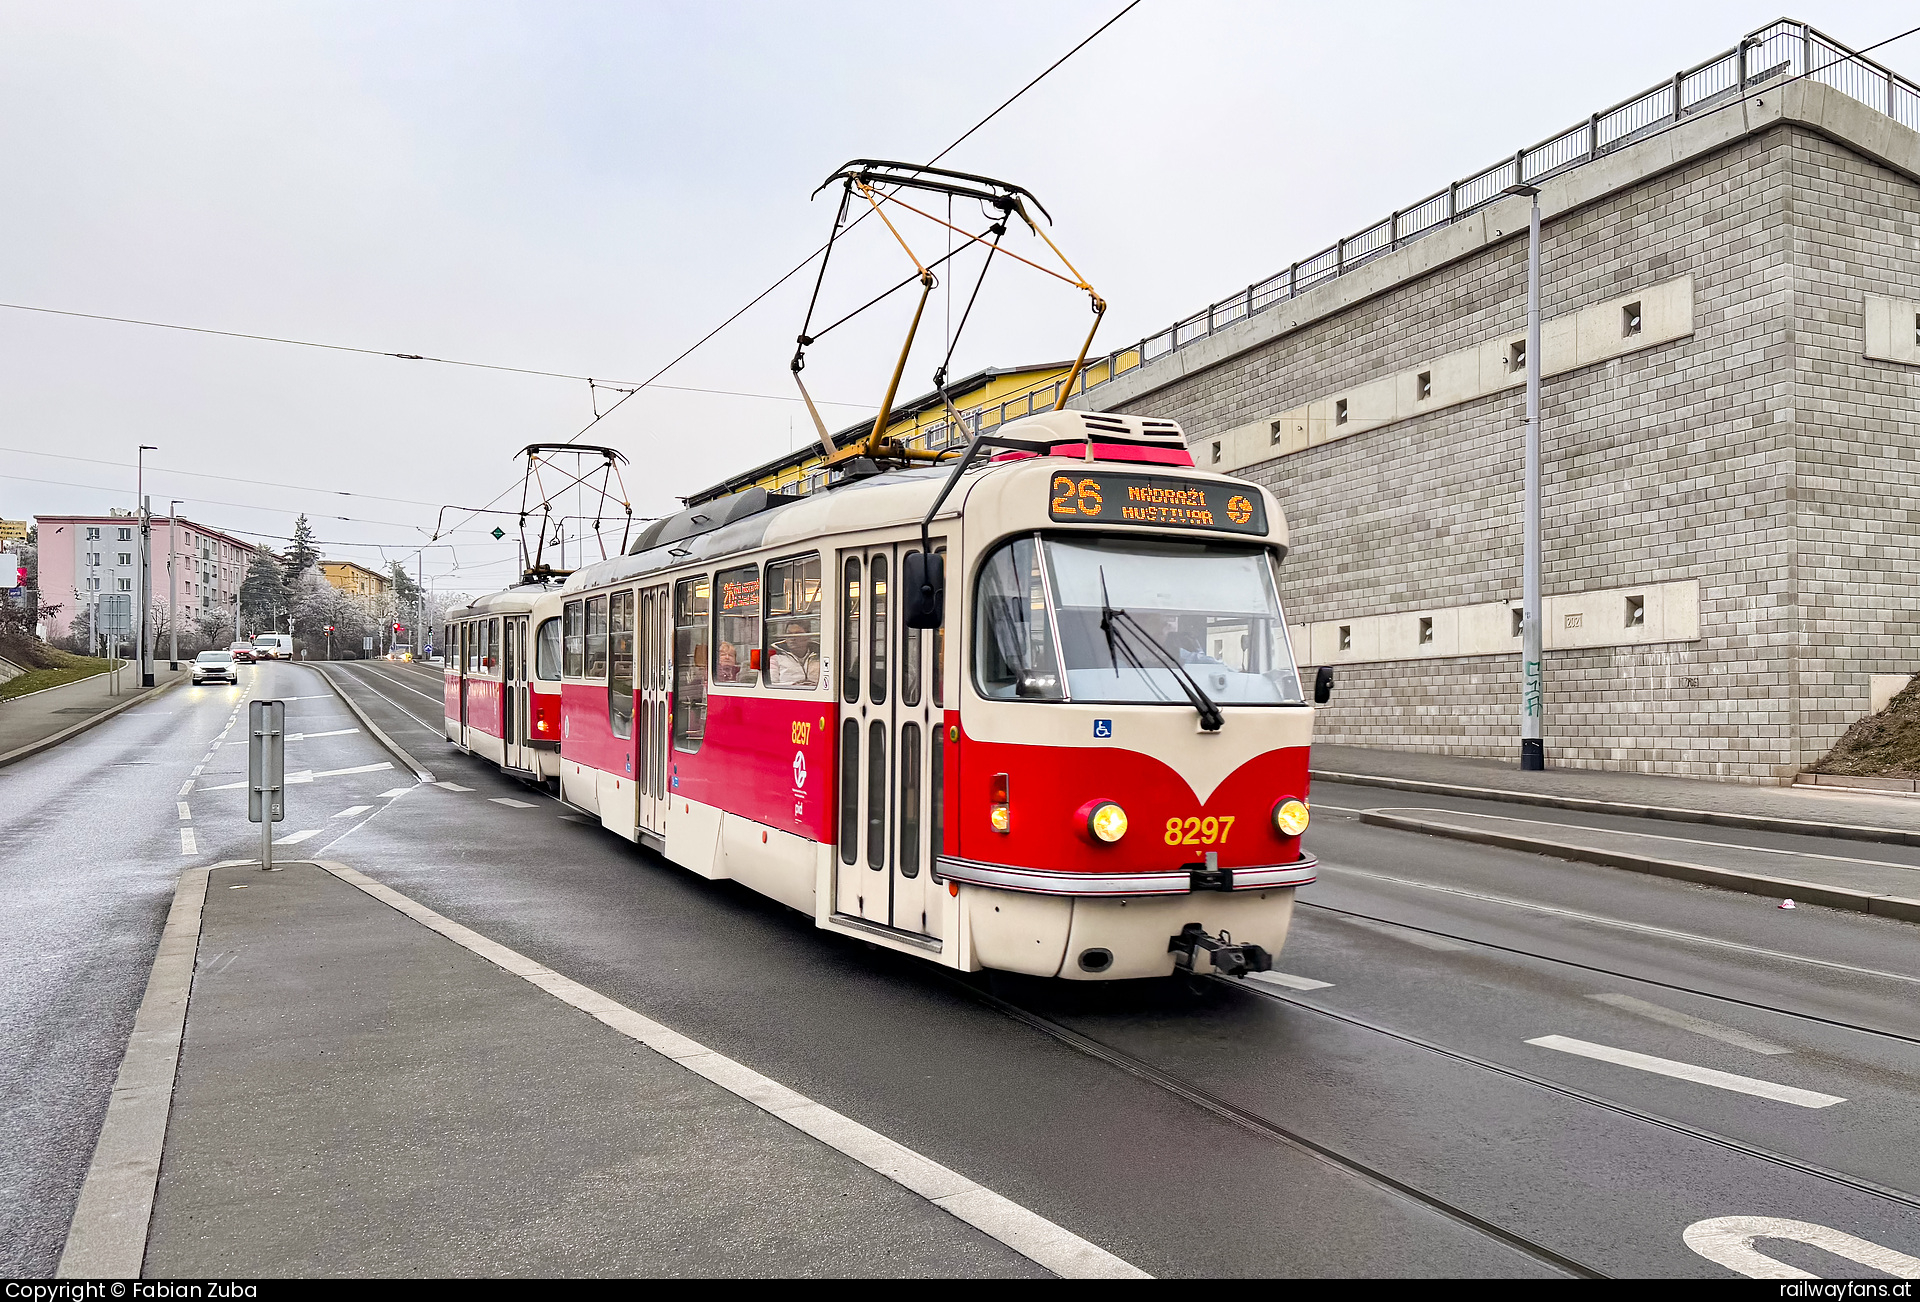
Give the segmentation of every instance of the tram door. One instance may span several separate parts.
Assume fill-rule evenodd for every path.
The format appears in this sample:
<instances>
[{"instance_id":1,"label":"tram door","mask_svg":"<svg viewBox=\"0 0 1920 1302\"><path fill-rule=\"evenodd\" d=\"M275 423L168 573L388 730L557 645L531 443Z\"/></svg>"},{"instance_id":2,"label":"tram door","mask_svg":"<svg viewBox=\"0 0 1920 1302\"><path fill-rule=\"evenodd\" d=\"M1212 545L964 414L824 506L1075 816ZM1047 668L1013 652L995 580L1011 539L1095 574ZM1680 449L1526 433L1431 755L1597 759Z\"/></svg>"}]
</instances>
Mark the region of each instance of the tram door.
<instances>
[{"instance_id":1,"label":"tram door","mask_svg":"<svg viewBox=\"0 0 1920 1302\"><path fill-rule=\"evenodd\" d=\"M533 768L525 746L527 724L529 717L529 666L527 662L527 636L528 616L507 616L503 622L503 695L502 718L506 767L524 770Z\"/></svg>"},{"instance_id":2,"label":"tram door","mask_svg":"<svg viewBox=\"0 0 1920 1302\"><path fill-rule=\"evenodd\" d=\"M463 748L469 745L468 728L468 672L471 668L473 651L472 640L474 625L468 621L457 626L458 648L457 662L459 705L460 744Z\"/></svg>"},{"instance_id":3,"label":"tram door","mask_svg":"<svg viewBox=\"0 0 1920 1302\"><path fill-rule=\"evenodd\" d=\"M639 612L637 681L640 699L636 722L639 762L636 781L638 795L638 827L664 837L666 827L668 750L670 744L671 616L668 586L642 589L639 594Z\"/></svg>"},{"instance_id":4,"label":"tram door","mask_svg":"<svg viewBox=\"0 0 1920 1302\"><path fill-rule=\"evenodd\" d=\"M916 541L841 552L838 571L839 641L833 662L840 707L835 909L838 913L918 935L937 935L940 910L934 905L932 881L934 747L938 744L940 714L933 701L934 632L901 627L896 581L903 556L919 549Z\"/></svg>"}]
</instances>

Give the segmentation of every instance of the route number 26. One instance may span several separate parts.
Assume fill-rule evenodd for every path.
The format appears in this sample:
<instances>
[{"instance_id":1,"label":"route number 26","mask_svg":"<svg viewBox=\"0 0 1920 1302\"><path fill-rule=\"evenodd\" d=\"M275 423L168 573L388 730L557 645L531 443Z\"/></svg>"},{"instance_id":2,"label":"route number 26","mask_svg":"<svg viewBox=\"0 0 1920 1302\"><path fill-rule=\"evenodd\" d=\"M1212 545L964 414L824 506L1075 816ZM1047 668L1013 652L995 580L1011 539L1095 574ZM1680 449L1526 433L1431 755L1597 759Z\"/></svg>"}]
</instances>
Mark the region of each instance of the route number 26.
<instances>
[{"instance_id":1,"label":"route number 26","mask_svg":"<svg viewBox=\"0 0 1920 1302\"><path fill-rule=\"evenodd\" d=\"M1067 475L1054 476L1051 487L1053 496L1050 505L1052 514L1057 517L1063 514L1071 514L1077 509L1079 513L1088 516L1097 516L1101 513L1103 502L1098 482L1092 479L1075 480Z\"/></svg>"},{"instance_id":2,"label":"route number 26","mask_svg":"<svg viewBox=\"0 0 1920 1302\"><path fill-rule=\"evenodd\" d=\"M1164 836L1165 843L1169 845L1202 845L1225 844L1236 816L1212 817L1191 817L1183 818L1176 816L1168 819Z\"/></svg>"}]
</instances>

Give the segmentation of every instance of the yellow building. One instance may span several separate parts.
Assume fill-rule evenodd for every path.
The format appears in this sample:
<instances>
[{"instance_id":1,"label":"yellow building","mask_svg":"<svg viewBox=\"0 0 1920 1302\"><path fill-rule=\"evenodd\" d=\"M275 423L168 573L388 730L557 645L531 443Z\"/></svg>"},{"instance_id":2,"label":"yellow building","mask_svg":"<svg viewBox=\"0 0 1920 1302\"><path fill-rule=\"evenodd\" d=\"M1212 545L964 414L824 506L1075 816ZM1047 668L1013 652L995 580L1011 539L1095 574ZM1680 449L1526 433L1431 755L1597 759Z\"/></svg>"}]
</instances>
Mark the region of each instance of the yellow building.
<instances>
[{"instance_id":1,"label":"yellow building","mask_svg":"<svg viewBox=\"0 0 1920 1302\"><path fill-rule=\"evenodd\" d=\"M950 383L947 392L964 425L954 430L937 390L895 405L886 435L925 448L963 447L971 434L1041 410L1051 409L1072 363L1062 362L1005 369L987 368ZM806 495L822 486L825 476L820 464L825 454L815 438L801 448L685 498L689 506L727 496L757 486L775 492ZM870 417L834 434L835 446L844 447L868 436L874 420ZM1077 395L1085 385L1085 375L1073 387Z\"/></svg>"},{"instance_id":2,"label":"yellow building","mask_svg":"<svg viewBox=\"0 0 1920 1302\"><path fill-rule=\"evenodd\" d=\"M388 576L351 561L319 560L318 567L329 583L340 591L356 596L371 599L384 595L390 586Z\"/></svg>"}]
</instances>

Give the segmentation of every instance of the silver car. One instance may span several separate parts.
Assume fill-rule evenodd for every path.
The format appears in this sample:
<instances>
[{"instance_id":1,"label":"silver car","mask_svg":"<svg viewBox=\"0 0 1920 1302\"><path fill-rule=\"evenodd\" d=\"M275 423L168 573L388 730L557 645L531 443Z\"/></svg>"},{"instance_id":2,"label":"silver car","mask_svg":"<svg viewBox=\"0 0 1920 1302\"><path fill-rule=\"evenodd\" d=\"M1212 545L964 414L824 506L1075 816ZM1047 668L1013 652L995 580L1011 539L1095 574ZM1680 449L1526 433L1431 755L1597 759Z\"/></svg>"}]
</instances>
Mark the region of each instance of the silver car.
<instances>
[{"instance_id":1,"label":"silver car","mask_svg":"<svg viewBox=\"0 0 1920 1302\"><path fill-rule=\"evenodd\" d=\"M217 681L238 685L237 669L233 654L225 650L209 650L199 653L192 666L191 681L194 686Z\"/></svg>"}]
</instances>

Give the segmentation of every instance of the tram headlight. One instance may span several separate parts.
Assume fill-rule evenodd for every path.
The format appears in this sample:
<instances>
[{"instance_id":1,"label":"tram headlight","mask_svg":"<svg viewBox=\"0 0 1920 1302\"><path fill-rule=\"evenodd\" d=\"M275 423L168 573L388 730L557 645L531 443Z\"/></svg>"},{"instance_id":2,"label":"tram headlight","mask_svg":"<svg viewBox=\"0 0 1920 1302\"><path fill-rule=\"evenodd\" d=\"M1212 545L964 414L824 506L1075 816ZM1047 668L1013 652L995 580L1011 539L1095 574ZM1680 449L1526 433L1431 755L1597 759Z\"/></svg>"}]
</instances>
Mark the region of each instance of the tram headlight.
<instances>
[{"instance_id":1,"label":"tram headlight","mask_svg":"<svg viewBox=\"0 0 1920 1302\"><path fill-rule=\"evenodd\" d=\"M1309 823L1310 816L1307 804L1298 798L1289 797L1284 799L1275 806L1272 817L1275 830L1285 837L1297 837L1304 833Z\"/></svg>"},{"instance_id":2,"label":"tram headlight","mask_svg":"<svg viewBox=\"0 0 1920 1302\"><path fill-rule=\"evenodd\" d=\"M1089 832L1096 840L1105 843L1119 842L1126 833L1128 826L1127 815L1119 805L1111 801L1100 801L1087 816L1086 825Z\"/></svg>"}]
</instances>

